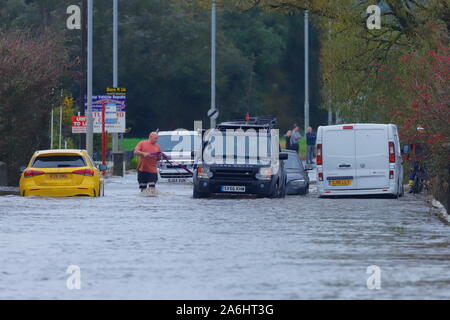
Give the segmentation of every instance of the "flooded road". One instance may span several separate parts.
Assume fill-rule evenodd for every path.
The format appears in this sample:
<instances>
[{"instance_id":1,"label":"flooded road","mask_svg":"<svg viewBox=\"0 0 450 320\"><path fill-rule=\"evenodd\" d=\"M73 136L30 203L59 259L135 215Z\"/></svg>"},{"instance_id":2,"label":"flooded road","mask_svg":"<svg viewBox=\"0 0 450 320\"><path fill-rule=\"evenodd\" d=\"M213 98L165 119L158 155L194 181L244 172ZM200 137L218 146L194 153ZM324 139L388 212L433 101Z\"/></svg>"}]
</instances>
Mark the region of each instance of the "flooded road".
<instances>
[{"instance_id":1,"label":"flooded road","mask_svg":"<svg viewBox=\"0 0 450 320\"><path fill-rule=\"evenodd\" d=\"M140 197L134 175L128 175L124 178L107 179L106 197L93 199L85 198L54 199L50 198L21 198L17 196L0 196L0 299L222 299L450 299L450 228L430 214L422 200L411 195L401 199L318 199L314 189L306 196L289 196L285 199L193 199L191 185L159 184L159 196L154 198ZM69 290L66 286L68 265L78 265L81 271L81 290ZM365 270L373 264L381 269L381 289L369 290L366 283L369 276Z\"/></svg>"}]
</instances>

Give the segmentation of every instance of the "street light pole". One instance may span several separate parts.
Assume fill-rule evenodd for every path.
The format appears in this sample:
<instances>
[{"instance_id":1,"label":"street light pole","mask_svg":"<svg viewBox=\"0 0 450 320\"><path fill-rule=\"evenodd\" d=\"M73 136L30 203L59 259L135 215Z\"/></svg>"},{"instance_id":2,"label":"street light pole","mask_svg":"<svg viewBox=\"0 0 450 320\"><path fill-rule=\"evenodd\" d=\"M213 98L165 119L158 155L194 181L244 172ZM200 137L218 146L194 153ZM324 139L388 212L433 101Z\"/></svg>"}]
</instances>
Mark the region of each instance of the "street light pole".
<instances>
[{"instance_id":1,"label":"street light pole","mask_svg":"<svg viewBox=\"0 0 450 320\"><path fill-rule=\"evenodd\" d=\"M331 100L332 99L328 98L328 125L332 125L332 117L331 104ZM331 20L329 21L328 36L328 42L332 41L331 40ZM330 96L330 93L329 94Z\"/></svg>"},{"instance_id":2,"label":"street light pole","mask_svg":"<svg viewBox=\"0 0 450 320\"><path fill-rule=\"evenodd\" d=\"M304 53L305 57L304 61L305 65L304 64L305 71L304 75L305 79L304 78L305 84L305 90L304 113L304 127L305 133L309 125L309 11L307 10L305 11L304 22L305 25L304 30L305 28L304 33L305 33L304 38L304 42L305 51Z\"/></svg>"},{"instance_id":3,"label":"street light pole","mask_svg":"<svg viewBox=\"0 0 450 320\"><path fill-rule=\"evenodd\" d=\"M52 104L51 117L50 134L50 149L53 149L53 139L54 123L53 125L54 119L54 108Z\"/></svg>"},{"instance_id":4,"label":"street light pole","mask_svg":"<svg viewBox=\"0 0 450 320\"><path fill-rule=\"evenodd\" d=\"M214 110L216 109L216 0L212 0L211 17L211 109ZM215 128L216 124L216 120L214 117L210 117L210 124L211 128Z\"/></svg>"},{"instance_id":5,"label":"street light pole","mask_svg":"<svg viewBox=\"0 0 450 320\"><path fill-rule=\"evenodd\" d=\"M88 0L88 17L87 22L88 36L87 71L87 104L86 127L86 149L88 153L92 158L93 155L93 126L92 103L92 90L93 80L92 76L93 68L93 0Z\"/></svg>"},{"instance_id":6,"label":"street light pole","mask_svg":"<svg viewBox=\"0 0 450 320\"><path fill-rule=\"evenodd\" d=\"M118 0L113 0L113 87L116 88L118 87ZM117 153L118 149L118 133L112 133L112 151Z\"/></svg>"},{"instance_id":7,"label":"street light pole","mask_svg":"<svg viewBox=\"0 0 450 320\"><path fill-rule=\"evenodd\" d=\"M86 92L86 58L87 30L86 26L87 20L87 0L82 0L82 7L81 30L81 54L80 52L81 61L80 65L81 69L80 92L79 108L79 113L85 114L85 110L86 106L85 104ZM79 143L79 148L83 149L86 147L83 142L83 140L86 140L84 134L79 134L80 138Z\"/></svg>"},{"instance_id":8,"label":"street light pole","mask_svg":"<svg viewBox=\"0 0 450 320\"><path fill-rule=\"evenodd\" d=\"M62 105L60 105L60 109L59 122L59 149L61 149L62 137Z\"/></svg>"},{"instance_id":9,"label":"street light pole","mask_svg":"<svg viewBox=\"0 0 450 320\"><path fill-rule=\"evenodd\" d=\"M60 108L59 123L59 149L61 149L62 145L62 122L63 116L62 118L63 109L63 105L61 100L60 104ZM62 95L63 91L61 88L61 97L62 99Z\"/></svg>"}]
</instances>

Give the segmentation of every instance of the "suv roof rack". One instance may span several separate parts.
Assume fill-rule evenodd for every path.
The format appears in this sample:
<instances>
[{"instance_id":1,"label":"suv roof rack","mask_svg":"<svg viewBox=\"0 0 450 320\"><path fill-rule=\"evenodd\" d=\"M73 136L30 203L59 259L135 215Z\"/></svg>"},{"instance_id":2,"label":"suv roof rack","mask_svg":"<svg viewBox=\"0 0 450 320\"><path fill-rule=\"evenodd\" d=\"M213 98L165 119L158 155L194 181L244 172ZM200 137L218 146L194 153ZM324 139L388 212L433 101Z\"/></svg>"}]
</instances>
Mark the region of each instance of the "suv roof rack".
<instances>
[{"instance_id":1,"label":"suv roof rack","mask_svg":"<svg viewBox=\"0 0 450 320\"><path fill-rule=\"evenodd\" d=\"M248 129L252 128L261 129L272 129L277 127L277 122L276 118L266 117L251 117L247 120L243 119L237 119L227 122L223 122L217 125L215 129L239 129L237 128Z\"/></svg>"}]
</instances>

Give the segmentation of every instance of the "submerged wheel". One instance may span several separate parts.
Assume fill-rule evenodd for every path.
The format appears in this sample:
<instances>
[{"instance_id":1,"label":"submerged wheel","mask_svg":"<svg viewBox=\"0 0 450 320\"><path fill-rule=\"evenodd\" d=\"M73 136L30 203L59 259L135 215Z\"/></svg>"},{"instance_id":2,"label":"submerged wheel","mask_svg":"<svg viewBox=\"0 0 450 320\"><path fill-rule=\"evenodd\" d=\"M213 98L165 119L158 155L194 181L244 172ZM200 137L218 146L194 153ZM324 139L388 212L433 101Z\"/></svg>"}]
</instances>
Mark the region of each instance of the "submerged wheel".
<instances>
[{"instance_id":1,"label":"submerged wheel","mask_svg":"<svg viewBox=\"0 0 450 320\"><path fill-rule=\"evenodd\" d=\"M274 187L274 188L270 193L269 198L279 198L280 196L279 186L279 182L277 180L277 182Z\"/></svg>"},{"instance_id":2,"label":"submerged wheel","mask_svg":"<svg viewBox=\"0 0 450 320\"><path fill-rule=\"evenodd\" d=\"M404 195L404 187L402 182L400 180L399 185L399 191L400 189L399 193L399 197L403 197Z\"/></svg>"}]
</instances>

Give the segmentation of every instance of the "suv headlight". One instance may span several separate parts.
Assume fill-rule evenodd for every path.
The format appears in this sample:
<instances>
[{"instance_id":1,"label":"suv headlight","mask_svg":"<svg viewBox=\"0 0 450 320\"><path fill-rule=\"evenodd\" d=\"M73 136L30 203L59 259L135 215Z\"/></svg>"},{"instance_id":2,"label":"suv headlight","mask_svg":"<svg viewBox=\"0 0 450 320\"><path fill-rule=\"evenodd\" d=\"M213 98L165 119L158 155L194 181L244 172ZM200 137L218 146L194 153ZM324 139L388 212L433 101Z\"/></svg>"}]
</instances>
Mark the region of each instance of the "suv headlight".
<instances>
[{"instance_id":1,"label":"suv headlight","mask_svg":"<svg viewBox=\"0 0 450 320\"><path fill-rule=\"evenodd\" d=\"M200 165L197 169L197 176L198 178L207 179L212 177L213 175L213 173L211 172L209 167L202 167Z\"/></svg>"},{"instance_id":2,"label":"suv headlight","mask_svg":"<svg viewBox=\"0 0 450 320\"><path fill-rule=\"evenodd\" d=\"M273 171L271 167L261 167L256 175L256 178L260 180L270 180L272 179Z\"/></svg>"}]
</instances>

